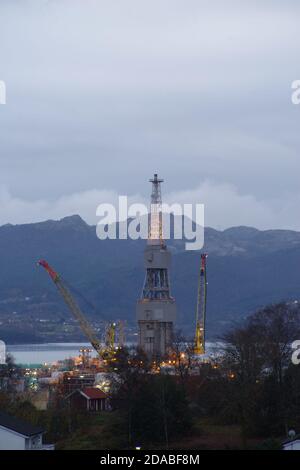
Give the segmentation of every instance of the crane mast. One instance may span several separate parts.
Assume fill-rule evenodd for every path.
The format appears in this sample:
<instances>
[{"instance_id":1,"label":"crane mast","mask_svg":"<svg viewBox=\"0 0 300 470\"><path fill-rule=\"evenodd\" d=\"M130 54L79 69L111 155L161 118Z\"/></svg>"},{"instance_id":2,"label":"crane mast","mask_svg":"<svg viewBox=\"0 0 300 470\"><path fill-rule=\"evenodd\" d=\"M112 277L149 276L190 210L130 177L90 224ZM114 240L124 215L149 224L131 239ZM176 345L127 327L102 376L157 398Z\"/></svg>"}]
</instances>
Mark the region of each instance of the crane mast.
<instances>
[{"instance_id":1,"label":"crane mast","mask_svg":"<svg viewBox=\"0 0 300 470\"><path fill-rule=\"evenodd\" d=\"M105 334L105 343L108 348L113 348L115 344L116 334L117 323L112 323L107 326Z\"/></svg>"},{"instance_id":2,"label":"crane mast","mask_svg":"<svg viewBox=\"0 0 300 470\"><path fill-rule=\"evenodd\" d=\"M197 299L196 318L195 344L194 349L195 354L200 355L205 354L205 333L206 311L207 285L206 272L206 262L207 254L201 254L201 263L199 276L198 291Z\"/></svg>"},{"instance_id":3,"label":"crane mast","mask_svg":"<svg viewBox=\"0 0 300 470\"><path fill-rule=\"evenodd\" d=\"M82 330L86 336L97 353L102 357L103 353L102 347L100 342L97 337L96 333L83 314L75 300L73 298L69 290L64 283L61 278L51 267L45 260L40 260L37 264L41 266L46 270L59 291L68 307L75 318L78 322Z\"/></svg>"},{"instance_id":4,"label":"crane mast","mask_svg":"<svg viewBox=\"0 0 300 470\"><path fill-rule=\"evenodd\" d=\"M123 348L125 344L125 340L124 321L120 320L116 321L118 322L114 322L107 325L105 333L105 343L107 348L110 349L121 349Z\"/></svg>"}]
</instances>

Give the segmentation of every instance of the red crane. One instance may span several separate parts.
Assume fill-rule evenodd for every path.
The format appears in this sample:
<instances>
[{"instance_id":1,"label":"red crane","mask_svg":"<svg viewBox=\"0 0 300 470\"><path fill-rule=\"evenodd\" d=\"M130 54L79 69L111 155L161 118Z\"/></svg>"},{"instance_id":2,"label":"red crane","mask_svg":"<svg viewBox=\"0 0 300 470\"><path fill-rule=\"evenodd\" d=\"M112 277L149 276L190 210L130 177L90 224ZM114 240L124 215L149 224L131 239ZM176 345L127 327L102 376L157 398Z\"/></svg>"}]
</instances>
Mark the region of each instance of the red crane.
<instances>
[{"instance_id":1,"label":"red crane","mask_svg":"<svg viewBox=\"0 0 300 470\"><path fill-rule=\"evenodd\" d=\"M40 260L37 264L42 267L46 270L59 291L74 317L78 322L82 330L98 354L102 357L105 353L104 349L103 349L95 331L83 314L80 309L78 305L72 296L69 290L64 282L56 271L44 260Z\"/></svg>"}]
</instances>

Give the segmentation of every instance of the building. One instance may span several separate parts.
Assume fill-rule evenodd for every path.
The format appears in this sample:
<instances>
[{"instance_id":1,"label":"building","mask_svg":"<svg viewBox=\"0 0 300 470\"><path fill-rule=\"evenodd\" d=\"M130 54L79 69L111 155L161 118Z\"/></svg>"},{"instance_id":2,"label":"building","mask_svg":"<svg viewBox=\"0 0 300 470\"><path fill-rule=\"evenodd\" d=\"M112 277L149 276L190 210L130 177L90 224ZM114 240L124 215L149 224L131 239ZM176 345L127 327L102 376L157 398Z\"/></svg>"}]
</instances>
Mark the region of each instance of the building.
<instances>
[{"instance_id":1,"label":"building","mask_svg":"<svg viewBox=\"0 0 300 470\"><path fill-rule=\"evenodd\" d=\"M76 390L69 394L66 398L69 402L71 408L94 412L108 411L110 409L109 404L109 400L107 394L98 388L92 387L88 387L81 390Z\"/></svg>"},{"instance_id":2,"label":"building","mask_svg":"<svg viewBox=\"0 0 300 470\"><path fill-rule=\"evenodd\" d=\"M284 450L300 450L300 435L296 436L295 437L284 442L283 441L282 448Z\"/></svg>"},{"instance_id":3,"label":"building","mask_svg":"<svg viewBox=\"0 0 300 470\"><path fill-rule=\"evenodd\" d=\"M167 248L163 236L162 211L161 188L162 179L159 179L156 173L153 179L149 180L152 184L151 205L147 244L144 255L144 263L146 271L146 275L141 297L138 302L136 311L139 333L139 346L153 359L159 359L166 356L172 344L174 323L176 319L176 304L174 299L171 295L170 288L169 271L171 259L171 255Z\"/></svg>"},{"instance_id":4,"label":"building","mask_svg":"<svg viewBox=\"0 0 300 470\"><path fill-rule=\"evenodd\" d=\"M54 445L43 445L42 441L44 430L42 427L34 426L29 423L12 416L4 412L0 412L0 450L54 450Z\"/></svg>"},{"instance_id":5,"label":"building","mask_svg":"<svg viewBox=\"0 0 300 470\"><path fill-rule=\"evenodd\" d=\"M64 394L66 394L70 393L79 389L83 389L87 387L91 387L94 385L95 379L95 374L81 372L83 373L71 372L66 372L68 373L64 373L62 381L62 390Z\"/></svg>"}]
</instances>

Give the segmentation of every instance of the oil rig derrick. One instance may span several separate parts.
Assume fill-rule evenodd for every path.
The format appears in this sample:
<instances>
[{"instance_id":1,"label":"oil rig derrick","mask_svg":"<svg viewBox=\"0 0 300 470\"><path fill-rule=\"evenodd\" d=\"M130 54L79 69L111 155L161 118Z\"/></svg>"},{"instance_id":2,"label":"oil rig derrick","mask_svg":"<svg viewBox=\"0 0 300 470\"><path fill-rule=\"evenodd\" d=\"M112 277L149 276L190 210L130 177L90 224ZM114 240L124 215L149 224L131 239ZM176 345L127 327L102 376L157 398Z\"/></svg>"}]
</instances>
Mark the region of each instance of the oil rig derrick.
<instances>
[{"instance_id":1,"label":"oil rig derrick","mask_svg":"<svg viewBox=\"0 0 300 470\"><path fill-rule=\"evenodd\" d=\"M146 274L141 296L137 303L137 308L136 310L139 334L139 345L151 359L156 360L167 356L172 345L174 324L176 317L176 304L174 299L171 295L170 288L169 270L171 259L171 255L167 248L163 235L162 210L161 185L162 181L156 173L153 178L149 180L152 184L151 203L149 220L148 225L148 236L147 245L144 252L144 263Z\"/></svg>"}]
</instances>

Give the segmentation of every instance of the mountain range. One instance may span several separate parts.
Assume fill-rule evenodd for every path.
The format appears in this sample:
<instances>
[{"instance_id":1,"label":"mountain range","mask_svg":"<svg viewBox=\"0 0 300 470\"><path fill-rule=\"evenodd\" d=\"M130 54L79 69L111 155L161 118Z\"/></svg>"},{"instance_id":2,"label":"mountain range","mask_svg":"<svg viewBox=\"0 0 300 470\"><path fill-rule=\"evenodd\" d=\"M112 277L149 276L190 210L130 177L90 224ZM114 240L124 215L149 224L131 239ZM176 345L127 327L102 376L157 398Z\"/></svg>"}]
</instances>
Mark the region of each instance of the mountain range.
<instances>
[{"instance_id":1,"label":"mountain range","mask_svg":"<svg viewBox=\"0 0 300 470\"><path fill-rule=\"evenodd\" d=\"M135 324L135 304L141 293L144 277L143 258L144 240L99 240L96 235L96 228L85 223L77 214L60 220L20 225L8 224L0 227L0 332L7 329L15 316L24 320L24 332L26 332L26 323L38 319L62 321L69 317L69 313L54 286L44 271L36 265L37 259L46 259L86 301L84 307L88 316L93 319L125 319L133 328ZM268 304L285 300L298 300L300 289L300 232L285 230L270 230L262 231L249 227L234 227L221 231L206 227L204 251L208 254L207 267L208 289L207 316L207 338L214 338L235 322L244 318L250 313ZM169 244L172 254L171 287L178 306L178 328L191 335L194 327L200 255L198 251L185 251L183 241L171 240ZM20 328L16 334L20 343L27 338ZM9 339L16 340L12 329Z\"/></svg>"}]
</instances>

